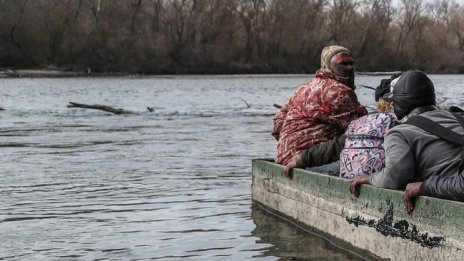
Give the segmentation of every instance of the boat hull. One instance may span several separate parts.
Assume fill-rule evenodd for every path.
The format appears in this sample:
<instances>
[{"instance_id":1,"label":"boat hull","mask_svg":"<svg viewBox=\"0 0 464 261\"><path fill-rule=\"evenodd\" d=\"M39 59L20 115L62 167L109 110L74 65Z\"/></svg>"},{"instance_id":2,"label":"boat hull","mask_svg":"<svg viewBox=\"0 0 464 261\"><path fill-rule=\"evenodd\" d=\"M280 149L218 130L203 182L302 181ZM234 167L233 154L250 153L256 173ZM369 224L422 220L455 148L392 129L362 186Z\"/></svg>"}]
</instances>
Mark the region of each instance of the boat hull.
<instances>
[{"instance_id":1,"label":"boat hull","mask_svg":"<svg viewBox=\"0 0 464 261\"><path fill-rule=\"evenodd\" d=\"M367 252L376 257L394 260L461 260L464 253L464 203L427 197L420 197L416 202L416 207L412 215L406 214L403 208L402 197L402 192L398 191L378 188L368 185L362 185L359 199L349 194L349 181L336 177L295 168L292 180L283 175L283 166L269 161L256 159L252 163L252 197L255 202L292 219L297 222L316 229L331 236L336 240Z\"/></svg>"}]
</instances>

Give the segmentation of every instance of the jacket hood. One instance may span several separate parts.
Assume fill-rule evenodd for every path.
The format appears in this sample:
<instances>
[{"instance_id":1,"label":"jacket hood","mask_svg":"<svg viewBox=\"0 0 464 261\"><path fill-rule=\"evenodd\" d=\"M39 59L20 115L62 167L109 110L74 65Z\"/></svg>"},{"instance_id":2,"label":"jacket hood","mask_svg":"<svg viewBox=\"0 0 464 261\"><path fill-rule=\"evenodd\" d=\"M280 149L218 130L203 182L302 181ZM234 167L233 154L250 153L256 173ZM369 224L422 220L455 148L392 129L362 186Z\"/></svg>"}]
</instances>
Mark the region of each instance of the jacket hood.
<instances>
[{"instance_id":1,"label":"jacket hood","mask_svg":"<svg viewBox=\"0 0 464 261\"><path fill-rule=\"evenodd\" d=\"M424 72L417 70L410 70L403 73L395 85L393 91L393 97L394 111L398 119L401 119L410 113L413 109L430 105L436 105L434 85Z\"/></svg>"}]
</instances>

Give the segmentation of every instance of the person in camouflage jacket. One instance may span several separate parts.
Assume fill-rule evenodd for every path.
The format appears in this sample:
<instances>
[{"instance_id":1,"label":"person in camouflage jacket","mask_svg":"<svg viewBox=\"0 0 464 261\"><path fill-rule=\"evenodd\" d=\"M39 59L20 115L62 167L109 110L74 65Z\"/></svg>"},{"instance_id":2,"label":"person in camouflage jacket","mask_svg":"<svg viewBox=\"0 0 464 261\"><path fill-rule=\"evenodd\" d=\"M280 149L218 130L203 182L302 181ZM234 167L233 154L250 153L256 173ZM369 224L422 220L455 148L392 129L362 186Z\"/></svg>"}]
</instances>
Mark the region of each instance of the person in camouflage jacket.
<instances>
[{"instance_id":1,"label":"person in camouflage jacket","mask_svg":"<svg viewBox=\"0 0 464 261\"><path fill-rule=\"evenodd\" d=\"M351 120L367 114L366 108L360 104L354 91L354 68L352 55L346 48L335 45L324 48L321 54L321 69L317 71L313 79L299 86L294 94L290 99L277 113L274 118L274 125L272 134L278 142L275 162L285 165L301 155L303 151L319 143L331 140L343 134Z\"/></svg>"}]
</instances>

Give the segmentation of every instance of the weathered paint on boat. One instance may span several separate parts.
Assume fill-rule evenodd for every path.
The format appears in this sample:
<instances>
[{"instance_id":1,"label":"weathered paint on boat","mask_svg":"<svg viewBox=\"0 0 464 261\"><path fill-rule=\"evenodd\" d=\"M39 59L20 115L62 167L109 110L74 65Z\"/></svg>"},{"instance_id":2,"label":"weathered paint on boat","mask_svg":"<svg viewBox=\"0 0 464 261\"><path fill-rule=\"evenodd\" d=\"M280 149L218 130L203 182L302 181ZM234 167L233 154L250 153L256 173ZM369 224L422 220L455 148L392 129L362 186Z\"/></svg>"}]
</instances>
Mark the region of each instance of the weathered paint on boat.
<instances>
[{"instance_id":1,"label":"weathered paint on boat","mask_svg":"<svg viewBox=\"0 0 464 261\"><path fill-rule=\"evenodd\" d=\"M362 185L359 198L349 195L349 181L336 177L295 168L292 180L283 175L283 166L269 161L256 159L252 161L252 197L255 202L293 219L298 222L316 229L331 236L339 241L367 252L377 257L394 260L462 260L464 256L464 203L427 197L418 198L414 212L410 215L406 214L403 207L401 191L377 188L369 185Z\"/></svg>"}]
</instances>

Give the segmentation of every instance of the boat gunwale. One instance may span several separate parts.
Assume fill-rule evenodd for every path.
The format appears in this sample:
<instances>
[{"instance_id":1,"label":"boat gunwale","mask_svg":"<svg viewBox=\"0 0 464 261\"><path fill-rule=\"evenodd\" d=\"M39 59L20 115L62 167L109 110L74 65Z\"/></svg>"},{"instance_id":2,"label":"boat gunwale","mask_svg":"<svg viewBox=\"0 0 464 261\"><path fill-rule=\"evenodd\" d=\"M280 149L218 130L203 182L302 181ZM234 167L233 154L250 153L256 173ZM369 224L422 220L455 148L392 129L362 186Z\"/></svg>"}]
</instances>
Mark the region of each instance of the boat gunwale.
<instances>
[{"instance_id":1,"label":"boat gunwale","mask_svg":"<svg viewBox=\"0 0 464 261\"><path fill-rule=\"evenodd\" d=\"M257 167L266 173L274 180L285 185L290 186L319 197L328 198L332 201L338 204L344 204L348 208L363 210L366 215L371 216L379 216L385 214L389 207L393 209L395 219L400 219L405 220L438 235L443 234L449 235L453 237L464 236L462 229L464 226L464 203L462 202L448 200L423 196L417 198L415 204L415 208L411 216L404 211L403 200L403 191L375 187L367 184L361 186L359 197L355 197L349 193L349 189L350 181L342 178L327 174L297 168L293 170L293 176L291 180L283 174L283 166L275 163L268 159L252 159L253 173ZM253 174L252 183L256 182L256 178Z\"/></svg>"}]
</instances>

